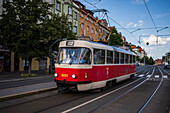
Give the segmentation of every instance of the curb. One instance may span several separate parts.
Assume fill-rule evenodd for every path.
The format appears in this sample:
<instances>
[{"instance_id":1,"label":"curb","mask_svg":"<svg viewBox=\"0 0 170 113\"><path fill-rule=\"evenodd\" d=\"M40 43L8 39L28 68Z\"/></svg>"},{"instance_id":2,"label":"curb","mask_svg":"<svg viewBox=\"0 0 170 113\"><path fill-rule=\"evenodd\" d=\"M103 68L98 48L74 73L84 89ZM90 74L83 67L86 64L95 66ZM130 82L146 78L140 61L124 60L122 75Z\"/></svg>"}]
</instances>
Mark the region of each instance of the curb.
<instances>
[{"instance_id":1,"label":"curb","mask_svg":"<svg viewBox=\"0 0 170 113\"><path fill-rule=\"evenodd\" d=\"M37 94L50 91L57 90L57 87L48 87L50 88L46 88L32 91L25 92L11 95L5 96L0 97L0 102L12 99L20 98L26 96Z\"/></svg>"}]
</instances>

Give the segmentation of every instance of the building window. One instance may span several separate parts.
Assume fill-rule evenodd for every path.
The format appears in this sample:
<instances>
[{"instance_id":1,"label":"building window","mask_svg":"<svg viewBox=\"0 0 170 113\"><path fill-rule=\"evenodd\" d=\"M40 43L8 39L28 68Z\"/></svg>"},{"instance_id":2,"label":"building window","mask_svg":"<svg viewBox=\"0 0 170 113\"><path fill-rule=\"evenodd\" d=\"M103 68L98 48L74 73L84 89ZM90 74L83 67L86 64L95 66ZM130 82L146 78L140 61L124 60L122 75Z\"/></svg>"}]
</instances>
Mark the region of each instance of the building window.
<instances>
[{"instance_id":1,"label":"building window","mask_svg":"<svg viewBox=\"0 0 170 113\"><path fill-rule=\"evenodd\" d=\"M61 11L61 3L58 1L56 1L56 10Z\"/></svg>"},{"instance_id":2,"label":"building window","mask_svg":"<svg viewBox=\"0 0 170 113\"><path fill-rule=\"evenodd\" d=\"M87 17L88 22L89 21L89 17Z\"/></svg>"},{"instance_id":3,"label":"building window","mask_svg":"<svg viewBox=\"0 0 170 113\"><path fill-rule=\"evenodd\" d=\"M64 4L62 4L62 13L64 13Z\"/></svg>"},{"instance_id":4,"label":"building window","mask_svg":"<svg viewBox=\"0 0 170 113\"><path fill-rule=\"evenodd\" d=\"M74 26L74 33L77 33L77 26Z\"/></svg>"},{"instance_id":5,"label":"building window","mask_svg":"<svg viewBox=\"0 0 170 113\"><path fill-rule=\"evenodd\" d=\"M69 22L68 24L69 30L72 30L72 23Z\"/></svg>"},{"instance_id":6,"label":"building window","mask_svg":"<svg viewBox=\"0 0 170 113\"><path fill-rule=\"evenodd\" d=\"M93 33L93 28L91 28L91 33Z\"/></svg>"},{"instance_id":7,"label":"building window","mask_svg":"<svg viewBox=\"0 0 170 113\"><path fill-rule=\"evenodd\" d=\"M83 30L84 26L84 23L81 23L81 27Z\"/></svg>"},{"instance_id":8,"label":"building window","mask_svg":"<svg viewBox=\"0 0 170 113\"><path fill-rule=\"evenodd\" d=\"M89 31L89 26L87 26L87 31Z\"/></svg>"},{"instance_id":9,"label":"building window","mask_svg":"<svg viewBox=\"0 0 170 113\"><path fill-rule=\"evenodd\" d=\"M95 34L97 34L97 28L95 31Z\"/></svg>"},{"instance_id":10,"label":"building window","mask_svg":"<svg viewBox=\"0 0 170 113\"><path fill-rule=\"evenodd\" d=\"M74 19L77 20L77 12L74 12Z\"/></svg>"},{"instance_id":11,"label":"building window","mask_svg":"<svg viewBox=\"0 0 170 113\"><path fill-rule=\"evenodd\" d=\"M72 15L72 9L69 5L68 7L68 14L71 15Z\"/></svg>"},{"instance_id":12,"label":"building window","mask_svg":"<svg viewBox=\"0 0 170 113\"><path fill-rule=\"evenodd\" d=\"M105 50L94 49L94 64L105 64Z\"/></svg>"},{"instance_id":13,"label":"building window","mask_svg":"<svg viewBox=\"0 0 170 113\"><path fill-rule=\"evenodd\" d=\"M81 15L82 19L84 16L83 12Z\"/></svg>"},{"instance_id":14,"label":"building window","mask_svg":"<svg viewBox=\"0 0 170 113\"><path fill-rule=\"evenodd\" d=\"M9 0L3 0L3 3L1 4L9 2Z\"/></svg>"},{"instance_id":15,"label":"building window","mask_svg":"<svg viewBox=\"0 0 170 113\"><path fill-rule=\"evenodd\" d=\"M95 21L91 20L91 24L92 23Z\"/></svg>"}]
</instances>

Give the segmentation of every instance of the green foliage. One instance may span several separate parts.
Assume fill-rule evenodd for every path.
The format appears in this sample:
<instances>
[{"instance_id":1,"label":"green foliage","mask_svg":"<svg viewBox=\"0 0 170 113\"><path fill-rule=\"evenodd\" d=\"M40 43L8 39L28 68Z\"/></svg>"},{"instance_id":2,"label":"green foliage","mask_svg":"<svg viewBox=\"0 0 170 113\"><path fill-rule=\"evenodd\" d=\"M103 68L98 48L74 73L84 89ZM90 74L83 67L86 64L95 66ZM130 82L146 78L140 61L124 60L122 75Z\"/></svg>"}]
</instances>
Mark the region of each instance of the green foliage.
<instances>
[{"instance_id":1,"label":"green foliage","mask_svg":"<svg viewBox=\"0 0 170 113\"><path fill-rule=\"evenodd\" d=\"M108 43L109 45L113 45L122 46L123 44L123 39L122 41L121 36L118 32L114 26L111 32L110 39L109 37ZM108 37L108 36L107 35L107 37Z\"/></svg>"},{"instance_id":2,"label":"green foliage","mask_svg":"<svg viewBox=\"0 0 170 113\"><path fill-rule=\"evenodd\" d=\"M50 46L55 40L63 38L71 39L75 39L73 32L68 29L68 21L67 23L68 18L65 16L60 17L59 15L53 14L51 12L51 7L54 6L50 4L41 0L27 0L29 1L21 0L13 0L13 2L8 2L3 4L3 8L4 8L1 16L2 18L0 21L0 40L1 40L0 44L1 44L12 51L16 53L23 59L31 61L32 58L42 58L49 55L49 48Z\"/></svg>"},{"instance_id":3,"label":"green foliage","mask_svg":"<svg viewBox=\"0 0 170 113\"><path fill-rule=\"evenodd\" d=\"M145 56L145 63L149 65L154 65L155 63L154 59L151 57ZM144 63L144 57L139 61L142 63Z\"/></svg>"}]
</instances>

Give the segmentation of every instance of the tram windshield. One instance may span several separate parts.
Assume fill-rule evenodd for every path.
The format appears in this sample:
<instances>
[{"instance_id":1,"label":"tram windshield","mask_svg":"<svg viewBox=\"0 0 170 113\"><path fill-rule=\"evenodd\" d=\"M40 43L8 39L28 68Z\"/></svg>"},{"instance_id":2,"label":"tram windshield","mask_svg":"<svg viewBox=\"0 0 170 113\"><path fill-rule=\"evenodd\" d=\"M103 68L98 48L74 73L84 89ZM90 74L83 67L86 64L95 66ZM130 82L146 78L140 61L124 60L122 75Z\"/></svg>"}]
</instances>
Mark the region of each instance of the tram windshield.
<instances>
[{"instance_id":1,"label":"tram windshield","mask_svg":"<svg viewBox=\"0 0 170 113\"><path fill-rule=\"evenodd\" d=\"M59 62L57 63L62 64L71 64L69 65L74 64L91 64L91 58L92 60L91 56L92 57L90 49L86 48L70 48L66 47L68 48L60 48Z\"/></svg>"}]
</instances>

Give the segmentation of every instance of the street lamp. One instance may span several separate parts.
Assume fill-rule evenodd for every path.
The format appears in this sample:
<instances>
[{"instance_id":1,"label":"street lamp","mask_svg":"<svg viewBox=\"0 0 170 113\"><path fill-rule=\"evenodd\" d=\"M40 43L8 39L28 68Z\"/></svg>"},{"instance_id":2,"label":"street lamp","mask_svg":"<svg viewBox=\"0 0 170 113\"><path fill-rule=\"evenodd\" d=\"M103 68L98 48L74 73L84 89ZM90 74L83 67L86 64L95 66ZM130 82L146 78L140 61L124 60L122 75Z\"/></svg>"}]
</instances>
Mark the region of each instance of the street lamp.
<instances>
[{"instance_id":1,"label":"street lamp","mask_svg":"<svg viewBox=\"0 0 170 113\"><path fill-rule=\"evenodd\" d=\"M49 55L50 61L49 74L51 74L52 70L52 63L53 61L52 56L51 52L52 54L52 48L57 42L66 40L66 38L62 39L57 39L49 48Z\"/></svg>"},{"instance_id":2,"label":"street lamp","mask_svg":"<svg viewBox=\"0 0 170 113\"><path fill-rule=\"evenodd\" d=\"M137 31L142 29L140 28L135 30L129 33L133 34L132 33Z\"/></svg>"}]
</instances>

